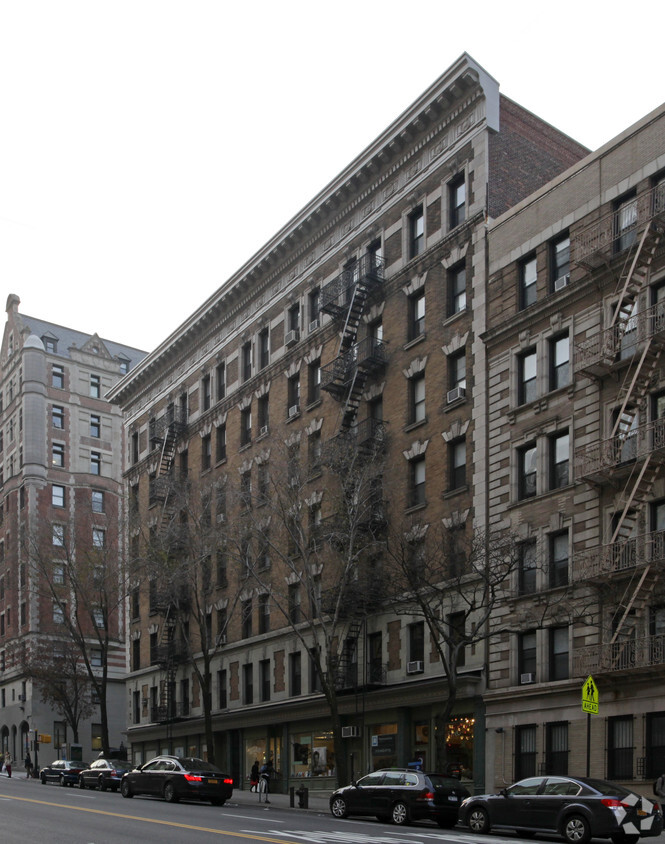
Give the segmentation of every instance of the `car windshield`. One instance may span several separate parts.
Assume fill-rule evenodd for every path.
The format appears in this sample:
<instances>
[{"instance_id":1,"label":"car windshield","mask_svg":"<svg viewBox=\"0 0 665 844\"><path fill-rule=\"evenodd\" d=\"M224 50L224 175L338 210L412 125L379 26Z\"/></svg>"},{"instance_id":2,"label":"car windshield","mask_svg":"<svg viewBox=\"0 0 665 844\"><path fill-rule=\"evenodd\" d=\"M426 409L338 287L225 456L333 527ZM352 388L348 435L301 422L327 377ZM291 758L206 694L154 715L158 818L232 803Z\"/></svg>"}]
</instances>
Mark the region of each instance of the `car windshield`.
<instances>
[{"instance_id":1,"label":"car windshield","mask_svg":"<svg viewBox=\"0 0 665 844\"><path fill-rule=\"evenodd\" d=\"M179 758L178 761L183 768L188 771L196 771L222 773L221 769L203 760L196 758Z\"/></svg>"}]
</instances>

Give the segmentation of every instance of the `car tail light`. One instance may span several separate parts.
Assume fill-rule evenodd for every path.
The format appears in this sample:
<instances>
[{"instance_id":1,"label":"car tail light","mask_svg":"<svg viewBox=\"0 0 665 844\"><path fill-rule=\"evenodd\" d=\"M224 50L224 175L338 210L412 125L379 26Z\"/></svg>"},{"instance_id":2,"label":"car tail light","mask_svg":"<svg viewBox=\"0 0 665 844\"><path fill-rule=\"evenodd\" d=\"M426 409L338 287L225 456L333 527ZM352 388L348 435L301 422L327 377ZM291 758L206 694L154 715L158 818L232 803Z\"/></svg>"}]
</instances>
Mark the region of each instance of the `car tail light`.
<instances>
[{"instance_id":1,"label":"car tail light","mask_svg":"<svg viewBox=\"0 0 665 844\"><path fill-rule=\"evenodd\" d=\"M199 782L203 780L203 777L189 774L185 774L185 780L190 781L197 781Z\"/></svg>"},{"instance_id":2,"label":"car tail light","mask_svg":"<svg viewBox=\"0 0 665 844\"><path fill-rule=\"evenodd\" d=\"M224 784L233 785L233 779L231 778L226 778L223 780Z\"/></svg>"},{"instance_id":3,"label":"car tail light","mask_svg":"<svg viewBox=\"0 0 665 844\"><path fill-rule=\"evenodd\" d=\"M425 790L419 794L416 799L419 800L433 800L435 795L434 794L434 793L430 791Z\"/></svg>"},{"instance_id":4,"label":"car tail light","mask_svg":"<svg viewBox=\"0 0 665 844\"><path fill-rule=\"evenodd\" d=\"M622 808L626 809L630 809L632 808L631 804L623 802L616 798L602 798L601 803L605 806L612 809Z\"/></svg>"}]
</instances>

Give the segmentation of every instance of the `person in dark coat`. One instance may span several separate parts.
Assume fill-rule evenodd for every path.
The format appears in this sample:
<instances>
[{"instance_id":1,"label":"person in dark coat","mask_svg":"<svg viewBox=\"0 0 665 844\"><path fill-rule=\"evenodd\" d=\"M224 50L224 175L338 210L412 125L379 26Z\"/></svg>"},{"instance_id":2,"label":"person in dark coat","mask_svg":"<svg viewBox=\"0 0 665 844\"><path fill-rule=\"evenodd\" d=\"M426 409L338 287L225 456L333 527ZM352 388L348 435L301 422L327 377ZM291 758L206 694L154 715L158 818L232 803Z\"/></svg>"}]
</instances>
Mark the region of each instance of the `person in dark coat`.
<instances>
[{"instance_id":1,"label":"person in dark coat","mask_svg":"<svg viewBox=\"0 0 665 844\"><path fill-rule=\"evenodd\" d=\"M26 754L25 760L26 778L30 778L31 777L33 765L30 753L28 750Z\"/></svg>"},{"instance_id":2,"label":"person in dark coat","mask_svg":"<svg viewBox=\"0 0 665 844\"><path fill-rule=\"evenodd\" d=\"M251 768L250 779L250 791L254 791L258 790L259 776L259 764L257 759Z\"/></svg>"}]
</instances>

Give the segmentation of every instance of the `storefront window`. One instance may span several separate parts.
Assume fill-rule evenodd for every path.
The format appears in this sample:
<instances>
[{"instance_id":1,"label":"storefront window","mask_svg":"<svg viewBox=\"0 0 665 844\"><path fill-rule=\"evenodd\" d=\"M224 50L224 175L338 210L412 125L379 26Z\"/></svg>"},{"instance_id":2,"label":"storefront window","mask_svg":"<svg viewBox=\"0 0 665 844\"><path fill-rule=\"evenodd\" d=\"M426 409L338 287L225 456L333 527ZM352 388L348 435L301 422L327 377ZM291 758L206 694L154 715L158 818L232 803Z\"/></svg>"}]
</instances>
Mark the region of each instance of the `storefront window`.
<instances>
[{"instance_id":1,"label":"storefront window","mask_svg":"<svg viewBox=\"0 0 665 844\"><path fill-rule=\"evenodd\" d=\"M329 776L335 776L335 766L333 736L331 730L313 733L299 733L291 736L291 742L289 764L289 775L293 777Z\"/></svg>"},{"instance_id":2,"label":"storefront window","mask_svg":"<svg viewBox=\"0 0 665 844\"><path fill-rule=\"evenodd\" d=\"M397 765L397 724L385 724L372 727L371 742L371 749L372 769L375 770L388 767L393 767Z\"/></svg>"},{"instance_id":3,"label":"storefront window","mask_svg":"<svg viewBox=\"0 0 665 844\"><path fill-rule=\"evenodd\" d=\"M447 773L456 775L463 779L473 779L473 746L475 719L470 716L460 716L451 719L448 724L447 741Z\"/></svg>"}]
</instances>

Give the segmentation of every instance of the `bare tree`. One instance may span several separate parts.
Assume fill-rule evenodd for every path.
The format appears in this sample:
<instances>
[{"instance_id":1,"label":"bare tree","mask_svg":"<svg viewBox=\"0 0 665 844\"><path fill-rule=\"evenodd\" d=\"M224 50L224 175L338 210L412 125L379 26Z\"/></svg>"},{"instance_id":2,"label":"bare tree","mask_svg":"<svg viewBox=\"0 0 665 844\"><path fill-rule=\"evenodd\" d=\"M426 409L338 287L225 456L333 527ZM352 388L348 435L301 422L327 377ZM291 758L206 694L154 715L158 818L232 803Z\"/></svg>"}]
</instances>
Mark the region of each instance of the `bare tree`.
<instances>
[{"instance_id":1,"label":"bare tree","mask_svg":"<svg viewBox=\"0 0 665 844\"><path fill-rule=\"evenodd\" d=\"M124 662L124 608L129 589L128 567L123 564L115 502L108 502L109 511L104 519L78 505L74 519L43 523L29 538L30 586L40 606L40 631L49 635L57 642L64 642L85 672L99 706L102 750L109 753L108 703L109 669L114 657L121 666Z\"/></svg>"},{"instance_id":2,"label":"bare tree","mask_svg":"<svg viewBox=\"0 0 665 844\"><path fill-rule=\"evenodd\" d=\"M342 735L339 692L353 682L355 649L362 620L380 605L380 580L378 568L386 521L385 504L382 493L383 427L362 443L357 429L339 435L321 451L312 436L306 447L297 434L287 440L282 449L273 445L258 463L258 487L250 502L246 493L241 496L240 530L245 532L241 541L244 576L264 604L263 611L269 613L271 627L288 627L301 644L318 687L329 705L338 782L348 782L348 761Z\"/></svg>"},{"instance_id":3,"label":"bare tree","mask_svg":"<svg viewBox=\"0 0 665 844\"><path fill-rule=\"evenodd\" d=\"M436 769L445 771L447 762L446 738L448 725L457 703L462 657L467 648L509 633L534 629L555 623L569 623L584 615L588 606L587 598L572 587L544 591L535 596L536 575L543 569L542 562L529 552L536 547L521 542L509 530L486 533L461 526L434 531L421 525L403 525L391 530L387 547L388 580L393 586L391 602L396 613L422 618L443 670L447 694L436 714ZM522 581L533 582L533 589Z\"/></svg>"},{"instance_id":4,"label":"bare tree","mask_svg":"<svg viewBox=\"0 0 665 844\"><path fill-rule=\"evenodd\" d=\"M72 731L74 743L79 743L79 726L81 721L91 716L97 708L93 701L90 679L87 671L82 665L78 653L70 647L68 640L42 641L31 650L27 658L26 674L38 688L42 702L48 705L63 718Z\"/></svg>"}]
</instances>

